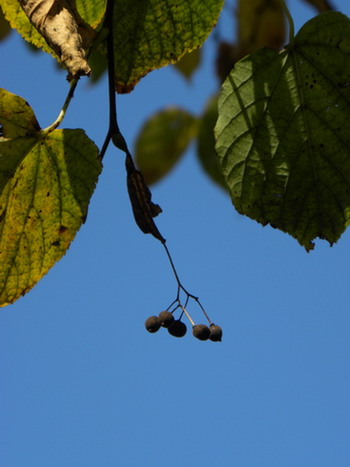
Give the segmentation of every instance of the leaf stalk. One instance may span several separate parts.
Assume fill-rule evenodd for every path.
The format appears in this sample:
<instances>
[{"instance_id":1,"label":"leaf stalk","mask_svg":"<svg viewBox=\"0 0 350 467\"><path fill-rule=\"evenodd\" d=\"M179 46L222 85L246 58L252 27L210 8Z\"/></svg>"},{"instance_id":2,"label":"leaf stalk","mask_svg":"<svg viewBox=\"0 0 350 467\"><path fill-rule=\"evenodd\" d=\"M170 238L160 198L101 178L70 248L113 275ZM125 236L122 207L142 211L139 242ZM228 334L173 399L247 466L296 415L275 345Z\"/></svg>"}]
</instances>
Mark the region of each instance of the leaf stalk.
<instances>
[{"instance_id":1,"label":"leaf stalk","mask_svg":"<svg viewBox=\"0 0 350 467\"><path fill-rule=\"evenodd\" d=\"M73 78L70 83L70 87L66 98L62 108L57 118L53 123L43 130L41 131L46 134L47 134L55 130L62 122L66 114L66 112L68 108L72 98L73 98L75 90L77 86L79 78Z\"/></svg>"}]
</instances>

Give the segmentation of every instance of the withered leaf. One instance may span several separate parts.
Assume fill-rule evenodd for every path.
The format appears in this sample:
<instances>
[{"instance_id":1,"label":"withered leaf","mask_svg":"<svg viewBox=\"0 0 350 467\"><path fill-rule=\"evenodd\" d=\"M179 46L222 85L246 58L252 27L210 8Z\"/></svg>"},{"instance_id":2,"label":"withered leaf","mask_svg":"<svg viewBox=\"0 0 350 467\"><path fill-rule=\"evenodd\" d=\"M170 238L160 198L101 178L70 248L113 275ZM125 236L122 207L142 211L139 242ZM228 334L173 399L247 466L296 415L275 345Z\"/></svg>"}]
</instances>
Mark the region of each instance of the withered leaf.
<instances>
[{"instance_id":1,"label":"withered leaf","mask_svg":"<svg viewBox=\"0 0 350 467\"><path fill-rule=\"evenodd\" d=\"M151 199L152 195L147 185L144 180L142 173L135 168L131 159L128 155L126 158L127 182L128 192L134 216L136 223L142 232L152 234L157 239L163 243L166 241L160 233L153 219L155 217L162 211L159 205L153 203Z\"/></svg>"},{"instance_id":2,"label":"withered leaf","mask_svg":"<svg viewBox=\"0 0 350 467\"><path fill-rule=\"evenodd\" d=\"M69 0L19 0L20 5L33 25L45 39L48 44L60 58L63 64L69 71L68 79L90 74L91 70L86 60L84 46L90 42L92 33L90 29L79 24L79 16Z\"/></svg>"}]
</instances>

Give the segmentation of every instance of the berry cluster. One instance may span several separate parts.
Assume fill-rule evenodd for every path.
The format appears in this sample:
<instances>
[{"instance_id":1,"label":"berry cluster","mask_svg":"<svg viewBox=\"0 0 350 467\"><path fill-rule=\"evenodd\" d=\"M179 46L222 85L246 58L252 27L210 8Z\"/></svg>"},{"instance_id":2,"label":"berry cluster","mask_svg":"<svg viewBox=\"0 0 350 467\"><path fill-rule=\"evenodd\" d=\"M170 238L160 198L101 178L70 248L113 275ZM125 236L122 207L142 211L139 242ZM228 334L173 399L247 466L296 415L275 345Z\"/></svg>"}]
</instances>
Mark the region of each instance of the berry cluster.
<instances>
[{"instance_id":1,"label":"berry cluster","mask_svg":"<svg viewBox=\"0 0 350 467\"><path fill-rule=\"evenodd\" d=\"M187 325L181 320L184 314L185 314L192 326L192 332L193 336L202 341L209 340L216 342L220 342L222 339L222 331L221 327L214 324L210 319L204 308L199 300L199 298L188 292L181 282L175 267L170 253L164 240L162 243L167 255L177 283L177 295L175 299L165 311L160 312L158 316L151 316L146 320L145 325L148 332L153 333L157 332L162 327L166 328L171 335L177 337L183 337L187 332ZM191 317L186 308L190 300L195 301L204 315L210 326L203 324L196 324ZM181 310L180 315L176 320L174 316L174 313L177 309ZM186 296L185 301L183 305L180 297L184 294Z\"/></svg>"},{"instance_id":2,"label":"berry cluster","mask_svg":"<svg viewBox=\"0 0 350 467\"><path fill-rule=\"evenodd\" d=\"M167 310L163 311L157 316L151 316L146 320L145 325L146 329L151 333L155 333L162 327L166 328L171 335L177 337L183 337L187 331L187 326L181 319L183 314L186 315L192 325L192 332L193 336L200 340L204 341L209 339L214 342L218 342L222 340L222 331L221 327L216 325L209 320L206 314L205 314L209 322L209 326L202 324L195 324L185 308L179 305L171 312ZM180 318L175 320L173 313L179 307L183 308Z\"/></svg>"}]
</instances>

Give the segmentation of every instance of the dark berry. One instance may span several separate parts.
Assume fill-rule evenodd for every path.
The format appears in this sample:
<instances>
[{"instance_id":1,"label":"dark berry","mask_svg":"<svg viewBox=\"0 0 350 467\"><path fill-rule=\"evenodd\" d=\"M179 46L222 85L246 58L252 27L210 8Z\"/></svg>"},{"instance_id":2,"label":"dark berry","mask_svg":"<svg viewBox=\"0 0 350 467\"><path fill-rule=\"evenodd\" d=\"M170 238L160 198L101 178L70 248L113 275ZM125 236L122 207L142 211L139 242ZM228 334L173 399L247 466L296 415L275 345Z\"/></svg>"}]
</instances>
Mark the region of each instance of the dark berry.
<instances>
[{"instance_id":1,"label":"dark berry","mask_svg":"<svg viewBox=\"0 0 350 467\"><path fill-rule=\"evenodd\" d=\"M222 335L223 333L221 327L214 324L211 324L210 327L210 334L209 339L214 342L220 342L222 339Z\"/></svg>"},{"instance_id":2,"label":"dark berry","mask_svg":"<svg viewBox=\"0 0 350 467\"><path fill-rule=\"evenodd\" d=\"M174 320L172 324L169 326L168 331L170 334L176 337L182 337L186 334L187 330L186 324L179 320Z\"/></svg>"},{"instance_id":3,"label":"dark berry","mask_svg":"<svg viewBox=\"0 0 350 467\"><path fill-rule=\"evenodd\" d=\"M166 327L164 328L169 328L169 327L174 321L174 317L172 313L168 311L161 311L163 312L159 313L158 318L160 322L161 326Z\"/></svg>"},{"instance_id":4,"label":"dark berry","mask_svg":"<svg viewBox=\"0 0 350 467\"><path fill-rule=\"evenodd\" d=\"M157 332L160 328L161 325L159 320L157 316L150 316L145 322L145 326L148 332L153 333Z\"/></svg>"},{"instance_id":5,"label":"dark berry","mask_svg":"<svg viewBox=\"0 0 350 467\"><path fill-rule=\"evenodd\" d=\"M199 325L194 325L192 330L193 336L199 339L200 340L204 341L209 339L211 333L209 327L205 325L201 324L197 324Z\"/></svg>"}]
</instances>

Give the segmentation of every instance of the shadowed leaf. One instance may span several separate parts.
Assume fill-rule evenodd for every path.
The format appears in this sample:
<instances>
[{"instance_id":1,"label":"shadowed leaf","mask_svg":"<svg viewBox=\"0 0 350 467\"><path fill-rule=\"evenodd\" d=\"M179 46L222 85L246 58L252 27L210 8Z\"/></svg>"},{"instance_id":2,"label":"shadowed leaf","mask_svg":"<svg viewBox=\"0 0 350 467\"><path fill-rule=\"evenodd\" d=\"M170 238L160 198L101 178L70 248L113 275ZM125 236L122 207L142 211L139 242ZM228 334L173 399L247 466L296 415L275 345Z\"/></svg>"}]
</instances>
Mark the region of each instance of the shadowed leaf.
<instances>
[{"instance_id":1,"label":"shadowed leaf","mask_svg":"<svg viewBox=\"0 0 350 467\"><path fill-rule=\"evenodd\" d=\"M321 15L306 23L296 36L294 42L281 54L267 48L260 50L237 63L223 85L219 100L219 117L216 127L217 148L222 172L229 187L233 202L238 211L263 224L269 223L293 236L308 250L313 248L312 240L317 237L327 239L331 244L336 242L350 221L350 20L340 13L330 12Z\"/></svg>"}]
</instances>

